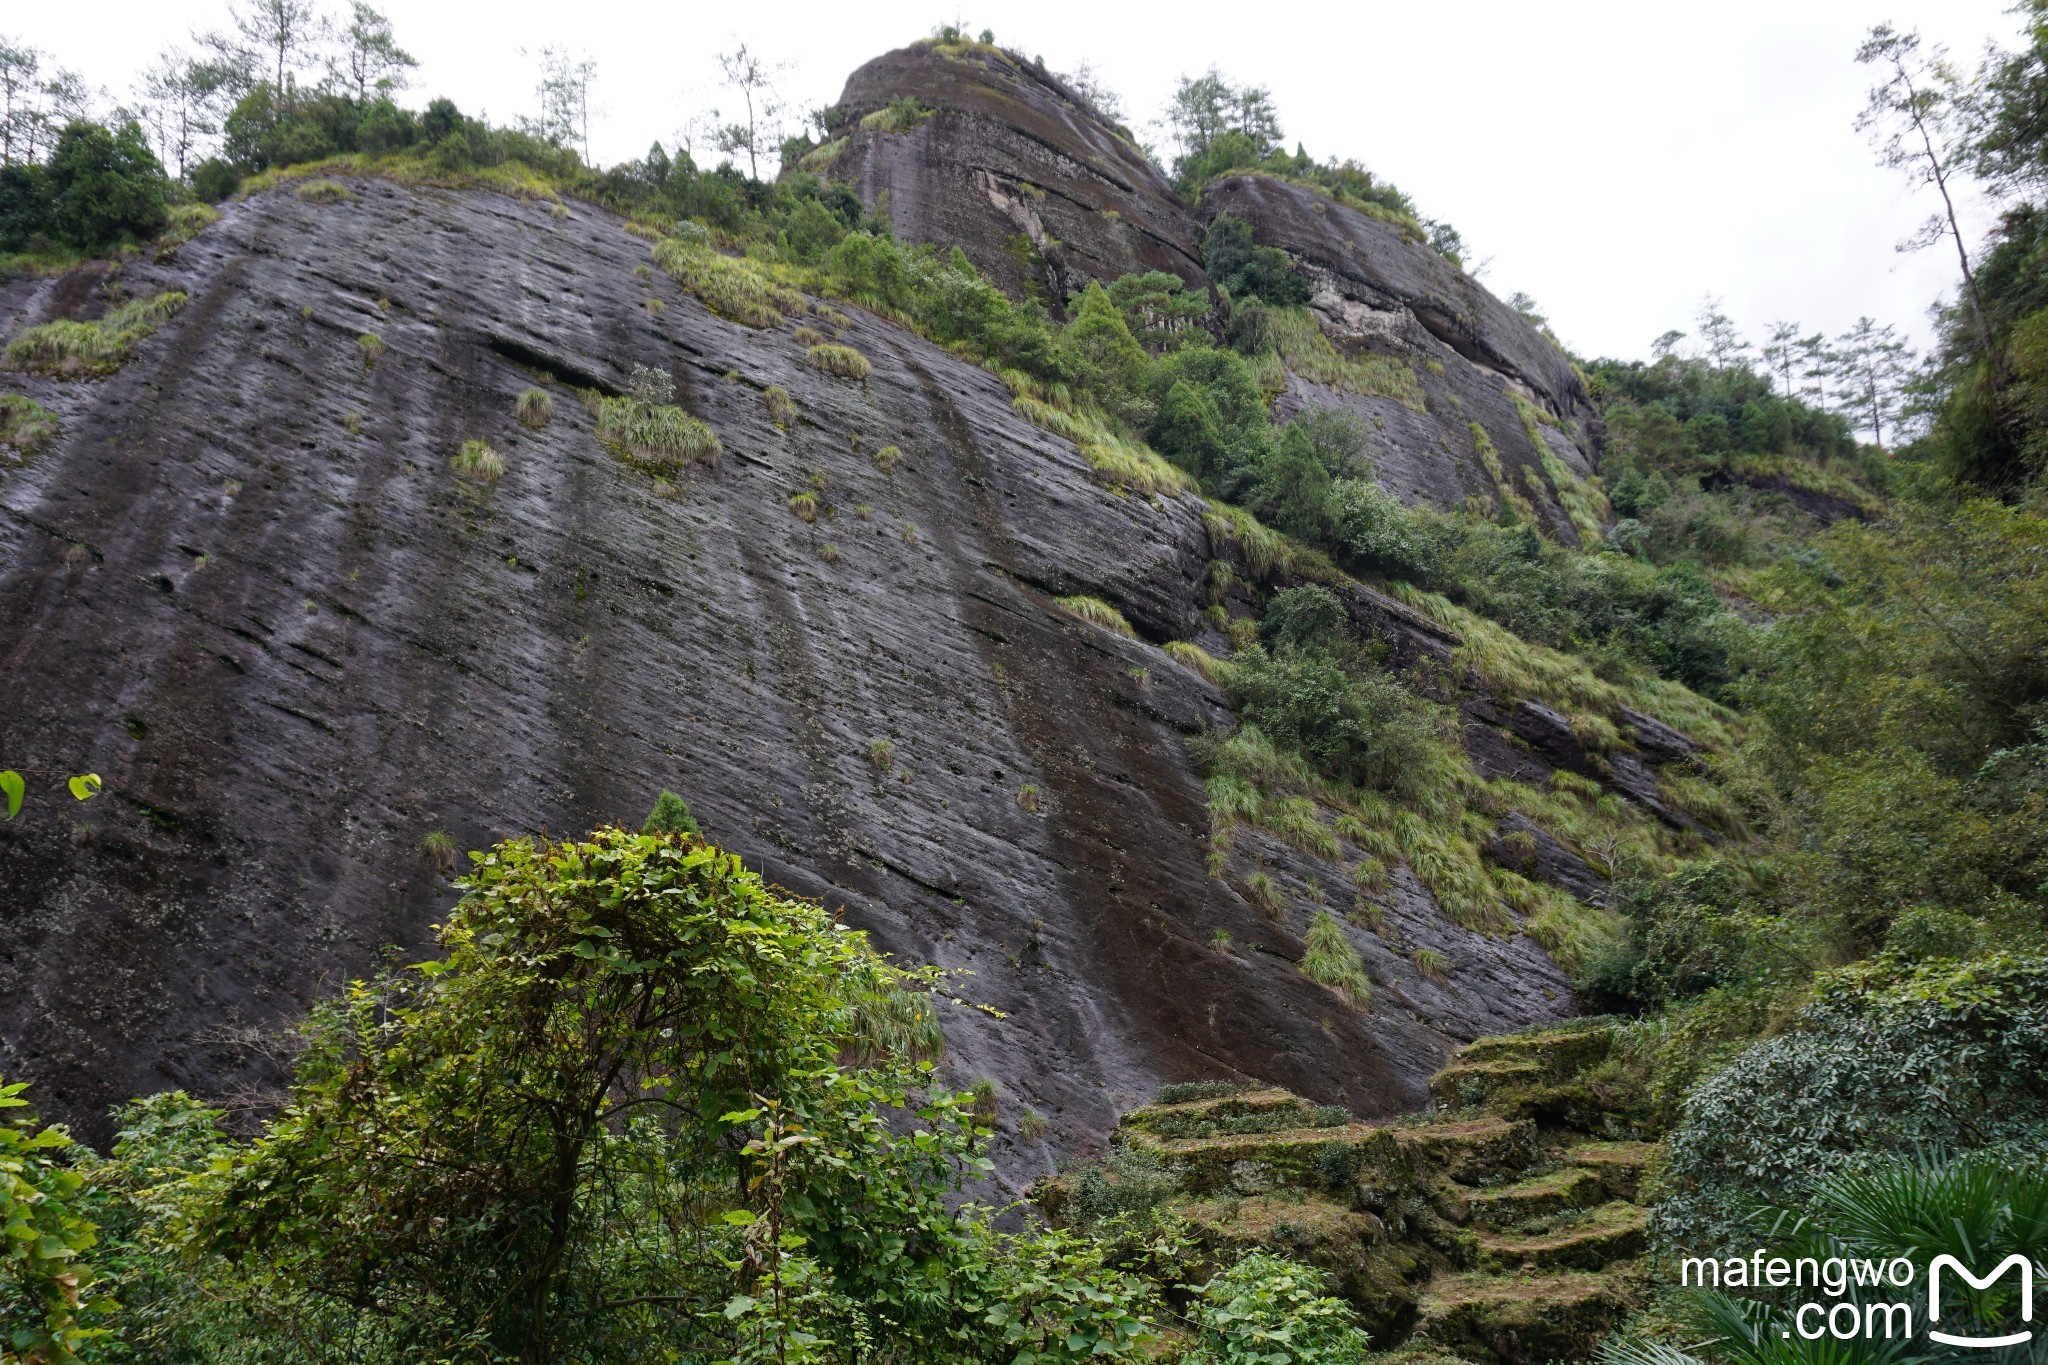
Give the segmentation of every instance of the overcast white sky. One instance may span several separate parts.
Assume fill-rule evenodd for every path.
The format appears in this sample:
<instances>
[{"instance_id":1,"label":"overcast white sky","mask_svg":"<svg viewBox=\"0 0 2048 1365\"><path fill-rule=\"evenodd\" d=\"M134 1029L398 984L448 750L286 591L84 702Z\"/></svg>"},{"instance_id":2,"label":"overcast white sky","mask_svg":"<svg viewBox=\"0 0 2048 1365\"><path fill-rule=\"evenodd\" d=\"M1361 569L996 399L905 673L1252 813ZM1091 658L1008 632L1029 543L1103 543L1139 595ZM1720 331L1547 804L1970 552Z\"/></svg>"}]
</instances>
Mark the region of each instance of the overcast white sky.
<instances>
[{"instance_id":1,"label":"overcast white sky","mask_svg":"<svg viewBox=\"0 0 2048 1365\"><path fill-rule=\"evenodd\" d=\"M1852 124L1870 75L1851 58L1863 30L1880 20L1920 29L1972 61L1987 39L2014 41L2006 0L1726 0L1714 6L1621 2L1305 4L1300 0L1148 6L1054 0L963 8L930 0L780 0L772 5L505 0L486 6L384 0L401 42L423 63L412 99L443 93L499 122L535 109L532 51L554 42L597 62L595 156L602 164L637 155L720 98L713 53L741 41L790 66L785 89L801 108L831 104L854 66L954 18L1062 71L1088 60L1123 99L1142 135L1180 75L1218 64L1229 77L1271 87L1287 134L1317 156L1356 156L1464 234L1495 292L1533 294L1567 345L1587 355L1641 355L1666 328L1687 328L1701 295L1712 290L1753 339L1780 317L1836 334L1865 312L1925 340L1927 305L1954 289L1953 249L1901 256L1893 249L1934 206L1880 168ZM103 0L66 4L11 5L0 31L33 44L119 96L155 53L196 27L221 26L225 5Z\"/></svg>"}]
</instances>

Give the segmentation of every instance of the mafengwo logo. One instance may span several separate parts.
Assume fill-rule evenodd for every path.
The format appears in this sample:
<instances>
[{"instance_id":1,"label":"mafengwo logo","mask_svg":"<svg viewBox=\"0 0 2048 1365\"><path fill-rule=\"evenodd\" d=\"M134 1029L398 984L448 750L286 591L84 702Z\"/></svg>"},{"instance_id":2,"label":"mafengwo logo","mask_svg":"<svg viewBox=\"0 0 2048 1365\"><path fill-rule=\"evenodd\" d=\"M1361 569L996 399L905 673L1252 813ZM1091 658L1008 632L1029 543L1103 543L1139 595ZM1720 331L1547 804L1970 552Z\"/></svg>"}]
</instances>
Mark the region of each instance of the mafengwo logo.
<instances>
[{"instance_id":1,"label":"mafengwo logo","mask_svg":"<svg viewBox=\"0 0 2048 1365\"><path fill-rule=\"evenodd\" d=\"M1682 1258L1681 1286L1718 1290L1814 1289L1831 1302L1810 1299L1790 1309L1791 1324L1780 1335L1814 1341L1827 1337L1837 1341L1911 1339L1924 1332L1928 1340L1952 1347L1994 1350L2025 1344L2033 1338L2032 1327L1990 1335L1977 1334L1978 1313L1955 1288L1958 1280L1981 1296L1992 1290L2010 1274L2016 1275L2018 1321L2033 1323L2034 1267L2025 1255L2011 1254L1982 1276L1951 1254L1937 1255L1928 1265L1925 1277L1924 1318L1915 1313L1923 1301L1918 1295L1905 1295L1921 1276L1911 1259L1768 1257L1759 1249L1748 1259ZM2010 1307L2000 1316L2010 1323Z\"/></svg>"}]
</instances>

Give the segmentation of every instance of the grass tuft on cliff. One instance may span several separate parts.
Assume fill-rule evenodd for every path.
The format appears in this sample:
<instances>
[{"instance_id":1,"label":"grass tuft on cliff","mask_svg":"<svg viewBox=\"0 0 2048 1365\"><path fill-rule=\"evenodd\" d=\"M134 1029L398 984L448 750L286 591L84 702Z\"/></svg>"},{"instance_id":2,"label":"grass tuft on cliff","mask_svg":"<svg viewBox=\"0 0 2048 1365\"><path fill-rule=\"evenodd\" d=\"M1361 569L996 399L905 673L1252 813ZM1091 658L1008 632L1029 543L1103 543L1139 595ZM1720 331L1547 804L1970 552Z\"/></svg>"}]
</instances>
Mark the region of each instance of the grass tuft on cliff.
<instances>
[{"instance_id":1,"label":"grass tuft on cliff","mask_svg":"<svg viewBox=\"0 0 2048 1365\"><path fill-rule=\"evenodd\" d=\"M114 373L127 361L135 346L181 310L188 299L183 291L165 291L147 299L130 300L97 320L82 322L61 319L26 329L7 344L4 355L8 368L64 379L87 379Z\"/></svg>"}]
</instances>

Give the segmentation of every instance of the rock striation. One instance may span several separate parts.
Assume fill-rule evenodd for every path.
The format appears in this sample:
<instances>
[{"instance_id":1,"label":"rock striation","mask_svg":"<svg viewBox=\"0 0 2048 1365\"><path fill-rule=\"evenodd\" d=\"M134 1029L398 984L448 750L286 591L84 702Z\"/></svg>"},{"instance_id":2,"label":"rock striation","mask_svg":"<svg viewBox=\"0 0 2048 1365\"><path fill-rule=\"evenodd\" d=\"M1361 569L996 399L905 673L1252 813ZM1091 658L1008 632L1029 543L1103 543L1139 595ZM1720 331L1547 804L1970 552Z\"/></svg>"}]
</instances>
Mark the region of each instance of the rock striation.
<instances>
[{"instance_id":1,"label":"rock striation","mask_svg":"<svg viewBox=\"0 0 2048 1365\"><path fill-rule=\"evenodd\" d=\"M1401 949L1347 925L1379 989L1370 1011L1356 1010L1297 971L1312 914L1352 894L1347 868L1246 830L1232 859L1268 857L1281 904L1254 907L1235 876L1210 876L1203 781L1187 740L1230 719L1217 690L1157 646L1201 634L1207 563L1221 555L1194 497L1136 497L1105 486L1073 445L1022 420L995 377L881 319L823 311L760 330L720 319L647 265L649 247L604 212L497 196L349 179L350 198L315 204L278 189L238 204L172 258L0 289L5 328L104 310L117 296L180 288L190 300L116 375L93 383L4 377L60 414L60 438L0 470L0 748L13 767L99 771L108 791L85 807L39 788L23 818L0 826L0 1074L36 1083L41 1108L103 1139L110 1105L167 1086L260 1103L280 1078L268 1034L396 947L410 961L454 897L432 833L471 849L508 835L638 820L664 786L686 797L708 834L793 891L823 899L898 955L969 971L959 991L1002 1012L950 1011L951 1074L1000 1083L1004 1170L1019 1179L1097 1141L1162 1082L1219 1076L1264 1081L1370 1118L1415 1109L1457 1043L1574 1012L1566 977L1524 933L1495 937L1453 924L1405 869L1394 874L1386 912ZM636 365L661 370L724 446L721 462L657 477L607 450L584 400L626 388ZM1446 658L1456 638L1396 603L1358 588L1353 624ZM812 369L797 323L831 328L873 364L859 382ZM1060 610L1066 593L1103 598L1136 627L1130 639ZM471 440L489 441L506 463L495 484L461 478L452 459ZM553 395L552 421L523 427L514 402L529 387ZM1456 959L1455 976L1425 980L1410 960L1420 946ZM1525 740L1475 719L1502 748L1547 771ZM797 414L777 425L768 387L785 388Z\"/></svg>"}]
</instances>

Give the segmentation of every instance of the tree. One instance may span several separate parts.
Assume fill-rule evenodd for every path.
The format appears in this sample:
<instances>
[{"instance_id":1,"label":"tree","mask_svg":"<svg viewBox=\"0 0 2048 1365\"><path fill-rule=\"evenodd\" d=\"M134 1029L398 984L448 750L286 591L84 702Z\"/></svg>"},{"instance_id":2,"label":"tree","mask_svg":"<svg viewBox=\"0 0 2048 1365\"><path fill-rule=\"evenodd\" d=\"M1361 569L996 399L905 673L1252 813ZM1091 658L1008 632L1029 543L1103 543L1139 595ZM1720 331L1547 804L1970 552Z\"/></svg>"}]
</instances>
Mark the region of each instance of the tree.
<instances>
[{"instance_id":1,"label":"tree","mask_svg":"<svg viewBox=\"0 0 2048 1365\"><path fill-rule=\"evenodd\" d=\"M1912 248L1926 247L1948 236L1955 244L1968 308L1984 355L1998 368L1998 355L1955 206L1953 187L1957 163L1967 152L1966 129L1957 78L1942 48L1923 49L1918 32L1899 32L1886 23L1872 28L1857 53L1858 62L1876 66L1882 74L1855 126L1873 139L1883 165L1906 173L1914 183L1933 186L1943 207L1907 245Z\"/></svg>"},{"instance_id":2,"label":"tree","mask_svg":"<svg viewBox=\"0 0 2048 1365\"><path fill-rule=\"evenodd\" d=\"M1709 294L1702 298L1696 314L1699 341L1706 347L1706 357L1715 369L1729 369L1746 364L1750 348L1733 323L1721 310L1725 302L1720 296Z\"/></svg>"},{"instance_id":3,"label":"tree","mask_svg":"<svg viewBox=\"0 0 2048 1365\"><path fill-rule=\"evenodd\" d=\"M1101 120L1112 125L1120 125L1126 115L1121 97L1103 81L1092 63L1084 60L1071 73L1061 73L1059 78L1086 102L1092 112Z\"/></svg>"},{"instance_id":4,"label":"tree","mask_svg":"<svg viewBox=\"0 0 2048 1365\"><path fill-rule=\"evenodd\" d=\"M1820 334L1801 338L1801 324L1782 320L1773 323L1770 338L1761 351L1762 359L1783 386L1783 396L1790 399L1796 396L1794 374L1801 362L1805 347L1820 345Z\"/></svg>"},{"instance_id":5,"label":"tree","mask_svg":"<svg viewBox=\"0 0 2048 1365\"><path fill-rule=\"evenodd\" d=\"M40 84L37 78L43 55L39 50L10 40L0 39L0 164L15 164L33 160L41 113L39 100Z\"/></svg>"},{"instance_id":6,"label":"tree","mask_svg":"<svg viewBox=\"0 0 2048 1365\"><path fill-rule=\"evenodd\" d=\"M184 180L201 140L219 133L219 107L229 79L218 63L198 59L175 47L165 52L142 76L140 91L141 113L155 136L159 160L167 166L175 165L177 178Z\"/></svg>"},{"instance_id":7,"label":"tree","mask_svg":"<svg viewBox=\"0 0 2048 1365\"><path fill-rule=\"evenodd\" d=\"M305 63L308 50L327 36L332 25L311 0L250 0L246 5L230 6L230 16L238 32L251 48L261 53L271 68L272 87L281 101L291 100L295 74Z\"/></svg>"},{"instance_id":8,"label":"tree","mask_svg":"<svg viewBox=\"0 0 2048 1365\"><path fill-rule=\"evenodd\" d=\"M589 56L573 61L562 47L551 45L539 50L541 77L536 89L541 107L539 119L528 124L531 132L563 147L581 143L585 162L589 160L589 93L596 76L596 64Z\"/></svg>"},{"instance_id":9,"label":"tree","mask_svg":"<svg viewBox=\"0 0 2048 1365\"><path fill-rule=\"evenodd\" d=\"M56 235L77 248L96 252L121 241L143 238L161 229L166 220L164 169L149 149L140 126L131 121L115 131L98 124L75 121L67 125L51 154L48 169L51 225Z\"/></svg>"},{"instance_id":10,"label":"tree","mask_svg":"<svg viewBox=\"0 0 2048 1365\"><path fill-rule=\"evenodd\" d=\"M1895 421L1912 367L1912 353L1890 324L1879 328L1870 317L1861 317L1855 326L1836 339L1831 369L1847 404L1863 428L1872 432L1873 443L1884 450L1884 426Z\"/></svg>"},{"instance_id":11,"label":"tree","mask_svg":"<svg viewBox=\"0 0 2048 1365\"><path fill-rule=\"evenodd\" d=\"M1126 1359L1139 1329L1130 1282L1094 1263L1070 1268L1120 1297L1082 1296L1066 1311L1031 1294L1031 1266L1073 1253L1057 1239L1004 1241L947 1202L963 1176L992 1169L977 1149L988 1131L960 1096L932 1093L933 972L894 969L821 905L783 898L731 855L689 837L609 830L577 843L509 840L480 857L439 937L444 955L413 970L356 986L309 1024L291 1102L253 1143L211 1163L186 1214L188 1261L213 1252L238 1258L244 1291L345 1315L372 1359L561 1359L570 1340L579 1359L853 1359L855 1350L797 1351L880 1318L914 1361L1017 1355L1016 1323L1041 1317L1065 1347L1026 1356L1048 1362Z\"/></svg>"},{"instance_id":12,"label":"tree","mask_svg":"<svg viewBox=\"0 0 2048 1365\"><path fill-rule=\"evenodd\" d=\"M416 59L395 43L392 27L387 17L363 0L352 0L351 19L340 35L342 48L329 67L334 77L353 90L358 104L368 104L373 90L381 95L404 89L409 82L409 72L418 66Z\"/></svg>"},{"instance_id":13,"label":"tree","mask_svg":"<svg viewBox=\"0 0 2048 1365\"><path fill-rule=\"evenodd\" d=\"M1175 162L1175 175L1184 178L1227 134L1243 138L1253 161L1264 158L1278 146L1283 132L1269 91L1262 87L1233 85L1214 67L1200 77L1182 77L1165 114L1167 128L1179 152Z\"/></svg>"},{"instance_id":14,"label":"tree","mask_svg":"<svg viewBox=\"0 0 2048 1365\"><path fill-rule=\"evenodd\" d=\"M716 54L725 84L740 94L744 109L744 122L725 123L716 134L718 150L728 155L744 150L749 160L749 178L758 180L758 155L780 144L780 118L785 109L774 82L785 68L783 64L766 62L742 43L735 51Z\"/></svg>"}]
</instances>

